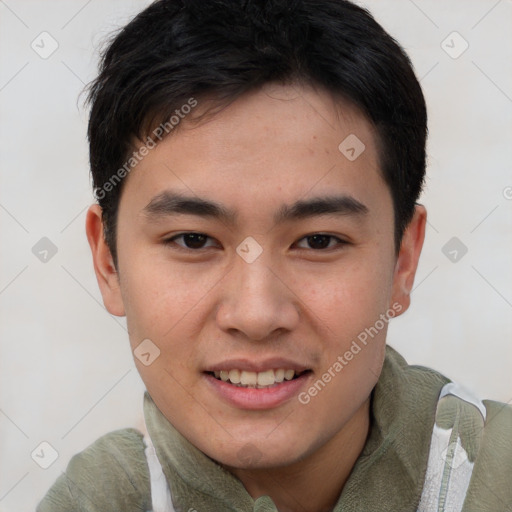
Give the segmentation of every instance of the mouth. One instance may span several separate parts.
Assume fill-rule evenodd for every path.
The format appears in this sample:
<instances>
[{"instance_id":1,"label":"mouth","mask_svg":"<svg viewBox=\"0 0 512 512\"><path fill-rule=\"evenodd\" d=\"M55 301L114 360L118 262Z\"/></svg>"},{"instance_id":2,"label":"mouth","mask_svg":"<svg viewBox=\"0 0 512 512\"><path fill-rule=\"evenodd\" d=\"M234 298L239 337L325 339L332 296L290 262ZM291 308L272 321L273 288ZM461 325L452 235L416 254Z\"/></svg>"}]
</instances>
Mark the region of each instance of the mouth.
<instances>
[{"instance_id":1,"label":"mouth","mask_svg":"<svg viewBox=\"0 0 512 512\"><path fill-rule=\"evenodd\" d=\"M236 369L210 371L204 372L217 380L241 388L264 389L276 387L285 382L295 380L306 374L311 372L311 370L296 370L288 368L277 368L258 372Z\"/></svg>"},{"instance_id":2,"label":"mouth","mask_svg":"<svg viewBox=\"0 0 512 512\"><path fill-rule=\"evenodd\" d=\"M206 384L215 397L237 409L254 410L268 410L283 406L287 403L291 402L313 377L313 369L305 364L284 357L269 357L264 360L257 360L253 358L241 357L243 358L233 358L212 364L202 370Z\"/></svg>"}]
</instances>

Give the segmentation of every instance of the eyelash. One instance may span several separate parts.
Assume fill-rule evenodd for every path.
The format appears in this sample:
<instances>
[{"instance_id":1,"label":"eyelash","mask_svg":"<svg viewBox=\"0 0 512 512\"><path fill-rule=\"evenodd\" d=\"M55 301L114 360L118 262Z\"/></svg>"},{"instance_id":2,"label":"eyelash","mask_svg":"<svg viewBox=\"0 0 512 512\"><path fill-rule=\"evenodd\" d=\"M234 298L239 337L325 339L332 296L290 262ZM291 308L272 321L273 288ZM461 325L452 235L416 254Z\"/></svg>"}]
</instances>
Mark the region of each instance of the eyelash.
<instances>
[{"instance_id":1,"label":"eyelash","mask_svg":"<svg viewBox=\"0 0 512 512\"><path fill-rule=\"evenodd\" d=\"M197 235L204 236L208 239L213 240L213 238L208 236L203 233L197 232L184 232L173 236L167 239L163 240L163 244L167 246L174 246L174 248L178 250L182 250L188 252L198 252L202 251L211 247L203 247L196 249L185 247L175 243L175 240L183 237L187 235ZM299 242L306 239L316 236L321 236L338 241L337 242L336 246L341 247L350 243L333 235L328 234L319 232L306 235L299 239ZM313 249L299 248L299 250L309 250L317 252L326 252L329 250L335 249L337 247L328 247L320 249Z\"/></svg>"}]
</instances>

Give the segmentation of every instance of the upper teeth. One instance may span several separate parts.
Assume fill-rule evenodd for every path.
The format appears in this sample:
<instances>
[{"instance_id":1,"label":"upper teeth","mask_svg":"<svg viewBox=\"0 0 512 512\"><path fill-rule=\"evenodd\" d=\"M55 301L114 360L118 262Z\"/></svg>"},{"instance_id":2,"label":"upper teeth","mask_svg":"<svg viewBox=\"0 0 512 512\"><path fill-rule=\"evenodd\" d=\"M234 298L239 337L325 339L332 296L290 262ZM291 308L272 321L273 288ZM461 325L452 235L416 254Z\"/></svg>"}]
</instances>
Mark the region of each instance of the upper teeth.
<instances>
[{"instance_id":1,"label":"upper teeth","mask_svg":"<svg viewBox=\"0 0 512 512\"><path fill-rule=\"evenodd\" d=\"M270 386L276 383L284 382L282 380L291 380L295 375L295 371L292 369L272 369L261 372L243 371L236 369L224 370L214 372L215 377L225 381L229 381L233 384L254 387Z\"/></svg>"}]
</instances>

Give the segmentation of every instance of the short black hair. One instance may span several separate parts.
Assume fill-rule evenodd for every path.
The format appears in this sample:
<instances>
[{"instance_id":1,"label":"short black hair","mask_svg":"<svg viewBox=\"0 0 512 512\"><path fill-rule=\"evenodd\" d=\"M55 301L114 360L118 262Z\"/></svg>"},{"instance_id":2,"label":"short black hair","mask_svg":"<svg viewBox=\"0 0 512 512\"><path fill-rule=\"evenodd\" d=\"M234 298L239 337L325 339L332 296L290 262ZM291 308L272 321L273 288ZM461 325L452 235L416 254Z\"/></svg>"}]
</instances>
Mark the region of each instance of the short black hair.
<instances>
[{"instance_id":1,"label":"short black hair","mask_svg":"<svg viewBox=\"0 0 512 512\"><path fill-rule=\"evenodd\" d=\"M378 24L367 10L345 0L158 0L148 6L115 35L101 55L99 74L89 85L87 100L91 106L88 130L91 170L95 194L102 209L106 240L117 266L116 235L116 219L124 179L139 157L133 140L154 141L155 126L167 127L160 134L170 133L175 123L169 121L182 111L182 107L204 98L214 99L216 106L224 105L271 82L286 84L303 83L321 87L337 97L347 100L359 108L376 129L381 171L390 190L394 205L395 247L398 253L403 233L413 216L415 205L423 186L426 162L427 113L423 94L408 57L398 43Z\"/></svg>"}]
</instances>

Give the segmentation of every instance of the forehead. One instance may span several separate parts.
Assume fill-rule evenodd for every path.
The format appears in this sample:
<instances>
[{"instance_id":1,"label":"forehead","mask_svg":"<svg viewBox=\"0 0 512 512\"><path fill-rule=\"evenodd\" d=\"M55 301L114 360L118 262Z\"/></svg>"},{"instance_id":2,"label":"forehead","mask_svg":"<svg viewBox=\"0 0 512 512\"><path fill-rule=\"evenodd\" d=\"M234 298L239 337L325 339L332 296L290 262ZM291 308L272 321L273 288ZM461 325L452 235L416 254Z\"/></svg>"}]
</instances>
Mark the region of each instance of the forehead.
<instances>
[{"instance_id":1,"label":"forehead","mask_svg":"<svg viewBox=\"0 0 512 512\"><path fill-rule=\"evenodd\" d=\"M373 202L380 196L389 196L387 187L381 177L375 131L369 122L356 107L325 92L295 85L271 85L241 97L220 111L197 122L183 119L178 129L153 148L128 176L123 200L137 203L137 207L143 208L156 196L166 189L204 197L210 197L230 205L234 209L259 211L265 208L302 197L324 195L334 190ZM195 118L205 112L208 106L199 100L194 113Z\"/></svg>"}]
</instances>

